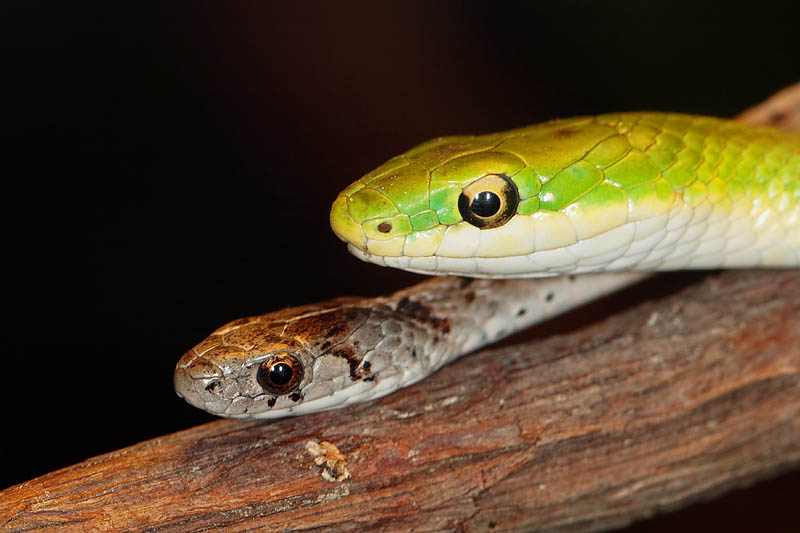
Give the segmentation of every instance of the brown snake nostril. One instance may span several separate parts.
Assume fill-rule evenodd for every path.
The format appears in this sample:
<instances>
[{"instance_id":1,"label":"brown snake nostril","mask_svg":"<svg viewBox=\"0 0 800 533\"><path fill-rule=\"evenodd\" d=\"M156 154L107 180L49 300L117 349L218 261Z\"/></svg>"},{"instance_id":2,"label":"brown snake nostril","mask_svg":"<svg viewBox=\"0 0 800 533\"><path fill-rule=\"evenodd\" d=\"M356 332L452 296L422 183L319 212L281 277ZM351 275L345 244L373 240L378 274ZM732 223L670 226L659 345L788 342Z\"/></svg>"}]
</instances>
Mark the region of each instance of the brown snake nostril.
<instances>
[{"instance_id":1,"label":"brown snake nostril","mask_svg":"<svg viewBox=\"0 0 800 533\"><path fill-rule=\"evenodd\" d=\"M392 228L391 224L387 222L383 222L377 226L377 230L381 233L385 234L391 232Z\"/></svg>"}]
</instances>

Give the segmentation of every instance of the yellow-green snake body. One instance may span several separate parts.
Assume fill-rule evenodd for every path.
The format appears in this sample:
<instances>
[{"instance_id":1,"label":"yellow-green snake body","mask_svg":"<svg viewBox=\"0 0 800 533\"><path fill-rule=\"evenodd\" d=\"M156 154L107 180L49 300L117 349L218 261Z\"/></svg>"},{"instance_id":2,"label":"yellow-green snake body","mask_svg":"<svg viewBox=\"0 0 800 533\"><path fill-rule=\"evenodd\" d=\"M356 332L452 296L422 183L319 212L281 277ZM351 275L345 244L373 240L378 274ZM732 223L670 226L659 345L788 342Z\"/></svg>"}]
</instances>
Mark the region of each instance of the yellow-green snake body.
<instances>
[{"instance_id":1,"label":"yellow-green snake body","mask_svg":"<svg viewBox=\"0 0 800 533\"><path fill-rule=\"evenodd\" d=\"M601 271L634 270L646 271L726 267L794 267L800 265L800 134L708 117L662 113L620 113L555 121L495 134L436 138L388 161L344 190L333 204L330 219L334 232L350 244L350 251L366 261L431 274L453 274L480 277L525 277Z\"/></svg>"}]
</instances>

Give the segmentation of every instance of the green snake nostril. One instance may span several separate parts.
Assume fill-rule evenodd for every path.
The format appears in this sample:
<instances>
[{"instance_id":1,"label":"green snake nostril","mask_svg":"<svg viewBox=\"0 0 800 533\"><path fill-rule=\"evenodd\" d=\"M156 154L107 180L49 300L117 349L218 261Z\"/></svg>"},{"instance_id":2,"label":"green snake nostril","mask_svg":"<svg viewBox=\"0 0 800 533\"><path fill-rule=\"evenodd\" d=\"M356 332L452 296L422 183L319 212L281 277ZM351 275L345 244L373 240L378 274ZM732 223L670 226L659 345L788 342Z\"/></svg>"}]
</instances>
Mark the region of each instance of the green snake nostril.
<instances>
[{"instance_id":1,"label":"green snake nostril","mask_svg":"<svg viewBox=\"0 0 800 533\"><path fill-rule=\"evenodd\" d=\"M390 233L392 229L392 225L390 223L386 222L382 222L377 226L377 230L381 233L386 234Z\"/></svg>"}]
</instances>

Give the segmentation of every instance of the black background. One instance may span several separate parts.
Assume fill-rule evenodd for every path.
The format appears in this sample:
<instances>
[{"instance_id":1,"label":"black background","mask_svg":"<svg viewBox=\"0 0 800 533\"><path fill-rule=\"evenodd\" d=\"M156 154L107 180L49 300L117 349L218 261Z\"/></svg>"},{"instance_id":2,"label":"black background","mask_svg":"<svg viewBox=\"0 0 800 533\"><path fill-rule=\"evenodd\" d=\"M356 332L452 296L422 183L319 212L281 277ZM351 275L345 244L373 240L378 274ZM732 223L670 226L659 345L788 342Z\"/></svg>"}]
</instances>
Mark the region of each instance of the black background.
<instances>
[{"instance_id":1,"label":"black background","mask_svg":"<svg viewBox=\"0 0 800 533\"><path fill-rule=\"evenodd\" d=\"M489 132L563 116L619 110L668 110L730 116L800 78L800 9L797 2L443 2L45 2L5 0L0 7L2 175L6 246L4 358L0 489L99 454L213 419L174 396L171 372L181 354L219 325L234 318L348 294L374 295L414 283L419 277L358 262L330 232L327 222L329 204L342 187L397 153L436 135ZM797 472L716 501L641 524L639 530L704 531L708 529L788 531L797 526L796 501L800 480Z\"/></svg>"}]
</instances>

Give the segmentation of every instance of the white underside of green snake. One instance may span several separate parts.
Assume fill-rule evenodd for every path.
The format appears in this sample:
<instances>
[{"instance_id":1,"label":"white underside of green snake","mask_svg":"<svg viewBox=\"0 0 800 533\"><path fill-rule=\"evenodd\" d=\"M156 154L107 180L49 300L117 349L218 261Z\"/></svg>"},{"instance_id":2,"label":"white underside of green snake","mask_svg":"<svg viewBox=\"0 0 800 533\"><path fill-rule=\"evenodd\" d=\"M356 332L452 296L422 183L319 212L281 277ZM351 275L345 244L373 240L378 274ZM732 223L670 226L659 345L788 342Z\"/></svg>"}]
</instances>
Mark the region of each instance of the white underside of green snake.
<instances>
[{"instance_id":1,"label":"white underside of green snake","mask_svg":"<svg viewBox=\"0 0 800 533\"><path fill-rule=\"evenodd\" d=\"M754 217L749 212L728 213L713 209L709 202L694 208L682 205L672 213L660 215L644 221L628 223L604 233L558 249L535 251L535 241L528 235L535 235L533 217L520 217L498 229L482 230L463 222L450 227L445 233L437 255L421 257L373 255L349 244L348 250L361 259L373 263L428 274L468 275L478 277L537 277L561 274L627 270L650 271L717 268L776 267L790 268L800 266L800 223L786 225L771 210ZM512 255L501 257L482 257L490 243L501 241L517 243Z\"/></svg>"}]
</instances>

